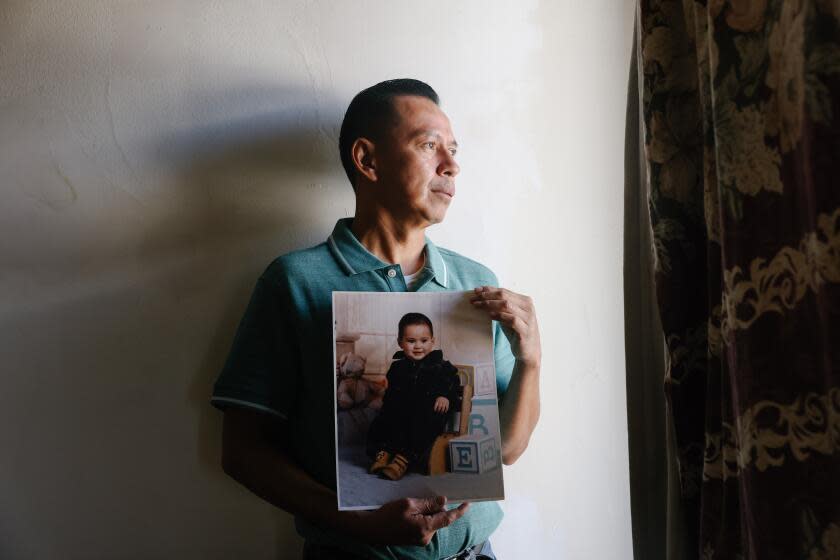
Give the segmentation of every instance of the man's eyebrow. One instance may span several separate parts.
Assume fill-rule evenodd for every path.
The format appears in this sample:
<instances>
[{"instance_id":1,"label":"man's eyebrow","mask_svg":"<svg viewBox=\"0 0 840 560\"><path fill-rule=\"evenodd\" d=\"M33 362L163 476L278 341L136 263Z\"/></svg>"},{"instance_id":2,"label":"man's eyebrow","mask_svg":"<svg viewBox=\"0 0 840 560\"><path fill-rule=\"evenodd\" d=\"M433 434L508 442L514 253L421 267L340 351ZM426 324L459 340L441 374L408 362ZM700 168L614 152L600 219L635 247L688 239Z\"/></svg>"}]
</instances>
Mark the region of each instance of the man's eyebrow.
<instances>
[{"instance_id":1,"label":"man's eyebrow","mask_svg":"<svg viewBox=\"0 0 840 560\"><path fill-rule=\"evenodd\" d=\"M442 140L441 134L433 130L422 129L414 132L411 136L412 138L416 138L424 136L431 136ZM453 139L450 145L458 148L458 142Z\"/></svg>"}]
</instances>

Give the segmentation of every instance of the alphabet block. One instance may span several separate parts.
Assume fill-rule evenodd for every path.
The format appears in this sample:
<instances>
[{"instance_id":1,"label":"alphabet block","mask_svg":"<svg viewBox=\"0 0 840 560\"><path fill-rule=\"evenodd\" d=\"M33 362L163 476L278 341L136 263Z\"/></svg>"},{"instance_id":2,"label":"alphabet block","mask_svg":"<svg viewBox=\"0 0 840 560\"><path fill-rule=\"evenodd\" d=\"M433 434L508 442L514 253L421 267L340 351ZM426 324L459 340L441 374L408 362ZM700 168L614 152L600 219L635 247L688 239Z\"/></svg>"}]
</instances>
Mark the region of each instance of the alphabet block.
<instances>
[{"instance_id":1,"label":"alphabet block","mask_svg":"<svg viewBox=\"0 0 840 560\"><path fill-rule=\"evenodd\" d=\"M466 473L481 474L499 467L501 463L500 453L494 437L479 434L455 437L449 441L451 473Z\"/></svg>"}]
</instances>

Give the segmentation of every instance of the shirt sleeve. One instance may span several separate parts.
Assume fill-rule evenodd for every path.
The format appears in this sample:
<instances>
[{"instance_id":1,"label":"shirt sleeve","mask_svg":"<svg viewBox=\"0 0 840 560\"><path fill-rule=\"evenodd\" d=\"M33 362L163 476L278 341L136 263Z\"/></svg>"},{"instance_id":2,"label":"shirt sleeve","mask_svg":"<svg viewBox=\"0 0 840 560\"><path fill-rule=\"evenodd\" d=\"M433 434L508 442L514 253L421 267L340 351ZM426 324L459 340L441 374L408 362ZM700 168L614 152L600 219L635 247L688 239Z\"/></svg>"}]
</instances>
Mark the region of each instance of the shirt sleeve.
<instances>
[{"instance_id":1,"label":"shirt sleeve","mask_svg":"<svg viewBox=\"0 0 840 560\"><path fill-rule=\"evenodd\" d=\"M494 321L494 354L496 381L498 396L501 397L506 391L511 379L515 362L510 343L499 322Z\"/></svg>"},{"instance_id":2,"label":"shirt sleeve","mask_svg":"<svg viewBox=\"0 0 840 560\"><path fill-rule=\"evenodd\" d=\"M222 410L231 407L250 408L278 416L285 419L289 417L292 396L295 390L297 375L296 358L293 345L290 339L294 331L287 326L288 315L285 311L281 289L276 282L264 273L258 281L236 333L230 353L214 386L211 404Z\"/></svg>"},{"instance_id":3,"label":"shirt sleeve","mask_svg":"<svg viewBox=\"0 0 840 560\"><path fill-rule=\"evenodd\" d=\"M498 397L501 398L506 391L510 382L515 364L515 360L509 340L503 329L501 324L497 321L493 321L493 344L497 391ZM494 273L490 272L490 276L488 284L499 288L499 283L498 279Z\"/></svg>"}]
</instances>

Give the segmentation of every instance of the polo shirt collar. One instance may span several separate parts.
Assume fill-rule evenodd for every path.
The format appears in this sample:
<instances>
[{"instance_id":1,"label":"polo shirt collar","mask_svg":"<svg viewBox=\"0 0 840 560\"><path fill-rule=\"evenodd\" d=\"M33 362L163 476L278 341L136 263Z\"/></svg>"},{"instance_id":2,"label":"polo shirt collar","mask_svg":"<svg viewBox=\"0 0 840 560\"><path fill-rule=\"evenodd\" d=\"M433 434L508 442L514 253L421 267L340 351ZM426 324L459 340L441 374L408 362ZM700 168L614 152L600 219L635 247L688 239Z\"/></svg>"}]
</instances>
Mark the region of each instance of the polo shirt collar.
<instances>
[{"instance_id":1,"label":"polo shirt collar","mask_svg":"<svg viewBox=\"0 0 840 560\"><path fill-rule=\"evenodd\" d=\"M433 280L443 288L447 288L448 280L448 273L446 265L436 245L426 236L426 261L425 268L430 269L433 275Z\"/></svg>"},{"instance_id":2,"label":"polo shirt collar","mask_svg":"<svg viewBox=\"0 0 840 560\"><path fill-rule=\"evenodd\" d=\"M352 275L386 268L392 265L381 260L369 251L360 243L351 230L352 218L339 219L327 241L328 247L345 273ZM426 262L423 268L433 273L433 280L446 289L448 281L448 271L439 250L429 238L425 237Z\"/></svg>"}]
</instances>

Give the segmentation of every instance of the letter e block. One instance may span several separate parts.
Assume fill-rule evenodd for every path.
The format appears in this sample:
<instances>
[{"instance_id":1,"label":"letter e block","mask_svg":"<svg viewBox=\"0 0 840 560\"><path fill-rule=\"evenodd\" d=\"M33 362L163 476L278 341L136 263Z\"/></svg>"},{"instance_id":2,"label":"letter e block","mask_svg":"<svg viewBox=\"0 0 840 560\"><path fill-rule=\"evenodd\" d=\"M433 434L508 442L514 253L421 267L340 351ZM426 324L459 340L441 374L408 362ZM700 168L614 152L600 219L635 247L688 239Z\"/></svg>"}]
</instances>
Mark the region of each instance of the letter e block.
<instances>
[{"instance_id":1,"label":"letter e block","mask_svg":"<svg viewBox=\"0 0 840 560\"><path fill-rule=\"evenodd\" d=\"M449 443L451 473L465 473L480 474L499 467L500 463L498 448L495 437L476 434L477 435L460 436L452 439Z\"/></svg>"}]
</instances>

